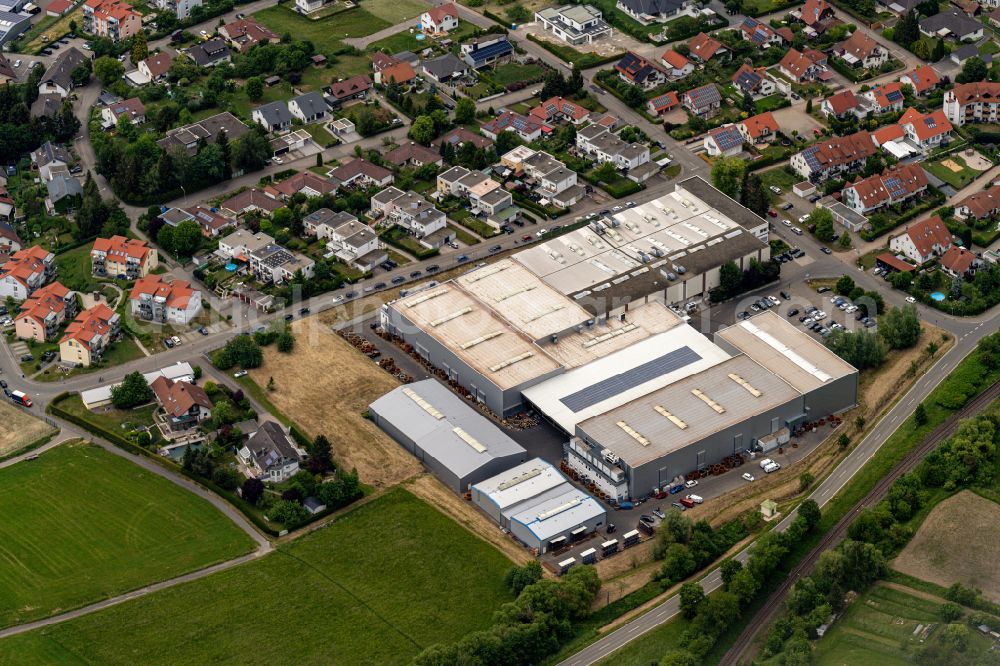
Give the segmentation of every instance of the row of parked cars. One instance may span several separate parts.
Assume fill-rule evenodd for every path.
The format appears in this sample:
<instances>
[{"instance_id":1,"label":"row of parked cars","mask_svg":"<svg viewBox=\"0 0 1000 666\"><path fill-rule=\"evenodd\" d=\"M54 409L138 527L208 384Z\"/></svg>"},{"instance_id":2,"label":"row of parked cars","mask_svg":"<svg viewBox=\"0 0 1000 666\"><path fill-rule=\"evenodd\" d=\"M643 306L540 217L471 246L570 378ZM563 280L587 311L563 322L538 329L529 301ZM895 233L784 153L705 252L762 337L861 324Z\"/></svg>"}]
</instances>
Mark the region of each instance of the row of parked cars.
<instances>
[{"instance_id":1,"label":"row of parked cars","mask_svg":"<svg viewBox=\"0 0 1000 666\"><path fill-rule=\"evenodd\" d=\"M798 248L794 247L786 251L775 256L772 258L780 263L785 263L793 259L805 256L805 252Z\"/></svg>"}]
</instances>

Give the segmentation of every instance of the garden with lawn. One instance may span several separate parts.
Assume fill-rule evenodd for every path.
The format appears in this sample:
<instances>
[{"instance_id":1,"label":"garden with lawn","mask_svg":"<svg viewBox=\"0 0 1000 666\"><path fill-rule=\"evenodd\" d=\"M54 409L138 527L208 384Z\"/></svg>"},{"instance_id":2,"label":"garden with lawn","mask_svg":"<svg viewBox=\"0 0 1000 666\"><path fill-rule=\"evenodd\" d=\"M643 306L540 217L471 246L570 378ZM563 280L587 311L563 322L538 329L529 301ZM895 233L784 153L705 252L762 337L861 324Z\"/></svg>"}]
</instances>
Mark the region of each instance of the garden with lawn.
<instances>
[{"instance_id":1,"label":"garden with lawn","mask_svg":"<svg viewBox=\"0 0 1000 666\"><path fill-rule=\"evenodd\" d=\"M0 511L6 517L0 525L0 557L6 563L0 570L0 626L9 626L43 618L244 554L252 549L252 540L207 502L171 482L97 446L81 443L66 443L40 455L37 460L0 470ZM24 654L14 660L24 662Z\"/></svg>"},{"instance_id":2,"label":"garden with lawn","mask_svg":"<svg viewBox=\"0 0 1000 666\"><path fill-rule=\"evenodd\" d=\"M951 154L939 160L923 163L924 168L938 178L956 189L961 189L970 183L983 172L970 167L962 157L957 154Z\"/></svg>"},{"instance_id":3,"label":"garden with lawn","mask_svg":"<svg viewBox=\"0 0 1000 666\"><path fill-rule=\"evenodd\" d=\"M287 5L277 5L257 11L253 15L259 22L280 35L290 34L296 39L309 41L313 43L317 51L329 56L346 47L342 39L367 36L386 28L391 27L391 23L359 7L317 20L312 20L297 13Z\"/></svg>"},{"instance_id":4,"label":"garden with lawn","mask_svg":"<svg viewBox=\"0 0 1000 666\"><path fill-rule=\"evenodd\" d=\"M332 663L359 664L408 664L425 646L450 642L489 625L494 611L512 598L502 579L511 563L500 552L406 490L397 488L343 515L328 526L284 545L265 557L191 583L165 590L86 616L0 641L0 662L78 662L83 654L89 662L110 663L123 659L141 664L214 663L233 660L238 655L257 663ZM233 629L234 617L241 627L252 628L253 646L248 654L247 633Z\"/></svg>"}]
</instances>

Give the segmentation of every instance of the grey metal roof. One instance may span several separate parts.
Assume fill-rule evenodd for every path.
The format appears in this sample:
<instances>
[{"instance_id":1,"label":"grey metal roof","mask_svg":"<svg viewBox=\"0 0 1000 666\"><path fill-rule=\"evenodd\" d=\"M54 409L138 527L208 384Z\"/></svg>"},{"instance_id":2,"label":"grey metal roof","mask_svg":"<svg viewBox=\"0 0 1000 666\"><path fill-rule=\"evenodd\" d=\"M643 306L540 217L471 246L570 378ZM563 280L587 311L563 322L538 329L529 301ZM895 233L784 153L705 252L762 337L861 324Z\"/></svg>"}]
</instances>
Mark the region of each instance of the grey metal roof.
<instances>
[{"instance_id":1,"label":"grey metal roof","mask_svg":"<svg viewBox=\"0 0 1000 666\"><path fill-rule=\"evenodd\" d=\"M310 92L293 99L307 117L312 117L326 112L329 108L322 94L318 92Z\"/></svg>"},{"instance_id":2,"label":"grey metal roof","mask_svg":"<svg viewBox=\"0 0 1000 666\"><path fill-rule=\"evenodd\" d=\"M447 78L459 73L464 72L468 70L468 65L450 53L444 56L424 61L422 66L427 73L437 79Z\"/></svg>"},{"instance_id":3,"label":"grey metal roof","mask_svg":"<svg viewBox=\"0 0 1000 666\"><path fill-rule=\"evenodd\" d=\"M687 190L732 220L748 230L754 230L768 222L731 198L723 194L700 177L694 176L681 182L678 186Z\"/></svg>"},{"instance_id":4,"label":"grey metal roof","mask_svg":"<svg viewBox=\"0 0 1000 666\"><path fill-rule=\"evenodd\" d=\"M55 177L46 184L49 197L53 203L69 196L82 195L83 191L79 181L74 177L65 175L61 175Z\"/></svg>"},{"instance_id":5,"label":"grey metal roof","mask_svg":"<svg viewBox=\"0 0 1000 666\"><path fill-rule=\"evenodd\" d=\"M278 125L283 125L291 123L292 117L287 107L283 102L275 101L259 107L253 110L262 115L269 128Z\"/></svg>"},{"instance_id":6,"label":"grey metal roof","mask_svg":"<svg viewBox=\"0 0 1000 666\"><path fill-rule=\"evenodd\" d=\"M527 455L525 450L475 409L435 379L428 379L394 389L372 403L369 408L379 419L389 423L417 445L421 449L462 478L498 458ZM481 452L457 434L456 429L463 431L485 448ZM419 403L418 399L431 409L436 411L440 418Z\"/></svg>"}]
</instances>

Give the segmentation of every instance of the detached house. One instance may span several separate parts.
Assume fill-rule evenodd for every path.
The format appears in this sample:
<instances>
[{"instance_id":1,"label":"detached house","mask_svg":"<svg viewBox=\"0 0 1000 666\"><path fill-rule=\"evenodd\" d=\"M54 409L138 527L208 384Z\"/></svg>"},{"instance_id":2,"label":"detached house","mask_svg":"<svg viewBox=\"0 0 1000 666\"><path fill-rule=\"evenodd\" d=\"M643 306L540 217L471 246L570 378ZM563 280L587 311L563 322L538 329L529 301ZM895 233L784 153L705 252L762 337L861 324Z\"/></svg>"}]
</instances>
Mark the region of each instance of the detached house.
<instances>
[{"instance_id":1,"label":"detached house","mask_svg":"<svg viewBox=\"0 0 1000 666\"><path fill-rule=\"evenodd\" d=\"M331 84L327 101L329 105L335 107L354 99L364 99L368 94L372 86L372 81L368 75L364 74L342 80Z\"/></svg>"},{"instance_id":2,"label":"detached house","mask_svg":"<svg viewBox=\"0 0 1000 666\"><path fill-rule=\"evenodd\" d=\"M79 314L69 325L59 343L60 359L62 363L85 367L100 361L107 349L120 333L120 316L102 302Z\"/></svg>"},{"instance_id":3,"label":"detached house","mask_svg":"<svg viewBox=\"0 0 1000 666\"><path fill-rule=\"evenodd\" d=\"M680 102L678 95L676 91L671 91L663 95L658 96L650 100L647 104L647 108L650 113L657 116L662 115L671 111L679 106Z\"/></svg>"},{"instance_id":4,"label":"detached house","mask_svg":"<svg viewBox=\"0 0 1000 666\"><path fill-rule=\"evenodd\" d=\"M842 58L851 68L871 69L880 67L889 59L889 52L875 40L859 30L851 35L848 39L834 46L832 53Z\"/></svg>"},{"instance_id":5,"label":"detached house","mask_svg":"<svg viewBox=\"0 0 1000 666\"><path fill-rule=\"evenodd\" d=\"M39 83L39 95L56 94L63 98L67 97L74 87L72 72L87 61L87 57L74 47L70 47L59 54L45 72Z\"/></svg>"},{"instance_id":6,"label":"detached house","mask_svg":"<svg viewBox=\"0 0 1000 666\"><path fill-rule=\"evenodd\" d=\"M286 480L298 472L303 455L295 446L292 440L280 425L272 421L265 421L237 453L241 467L248 478L256 478L262 481L280 483Z\"/></svg>"},{"instance_id":7,"label":"detached house","mask_svg":"<svg viewBox=\"0 0 1000 666\"><path fill-rule=\"evenodd\" d=\"M213 38L207 41L193 45L187 49L186 54L200 67L211 67L231 60L231 51L227 43L223 40L219 38Z\"/></svg>"},{"instance_id":8,"label":"detached house","mask_svg":"<svg viewBox=\"0 0 1000 666\"><path fill-rule=\"evenodd\" d=\"M139 98L135 97L130 99L114 103L103 108L101 112L102 126L106 129L116 127L120 119L124 116L132 125L138 125L145 122L145 107Z\"/></svg>"},{"instance_id":9,"label":"detached house","mask_svg":"<svg viewBox=\"0 0 1000 666\"><path fill-rule=\"evenodd\" d=\"M775 93L777 89L776 85L773 79L768 75L765 67L754 68L751 64L744 63L734 74L731 81L738 87L743 94L748 94L755 97L764 97Z\"/></svg>"},{"instance_id":10,"label":"detached house","mask_svg":"<svg viewBox=\"0 0 1000 666\"><path fill-rule=\"evenodd\" d=\"M950 9L920 20L919 29L922 34L932 38L949 38L958 42L980 40L983 36L984 27L981 22L956 9Z\"/></svg>"},{"instance_id":11,"label":"detached house","mask_svg":"<svg viewBox=\"0 0 1000 666\"><path fill-rule=\"evenodd\" d=\"M941 85L941 79L935 69L930 65L924 65L904 74L900 78L900 83L911 86L917 96L925 96L937 88Z\"/></svg>"},{"instance_id":12,"label":"detached house","mask_svg":"<svg viewBox=\"0 0 1000 666\"><path fill-rule=\"evenodd\" d=\"M145 80L145 82L157 82L165 79L174 61L168 53L161 52L152 55L139 62L137 67L139 72Z\"/></svg>"},{"instance_id":13,"label":"detached house","mask_svg":"<svg viewBox=\"0 0 1000 666\"><path fill-rule=\"evenodd\" d=\"M723 60L729 56L729 50L720 41L703 32L697 35L688 42L689 52L689 57L699 62L706 63L714 57L718 57Z\"/></svg>"},{"instance_id":14,"label":"detached house","mask_svg":"<svg viewBox=\"0 0 1000 666\"><path fill-rule=\"evenodd\" d=\"M77 314L77 294L58 282L53 282L34 291L21 305L20 310L15 319L15 333L17 338L34 340L38 342L45 342L54 338L60 325Z\"/></svg>"},{"instance_id":15,"label":"detached house","mask_svg":"<svg viewBox=\"0 0 1000 666\"><path fill-rule=\"evenodd\" d=\"M668 73L652 62L632 52L627 52L616 64L615 68L620 78L625 82L636 85L645 90L650 90L666 83L668 77Z\"/></svg>"},{"instance_id":16,"label":"detached house","mask_svg":"<svg viewBox=\"0 0 1000 666\"><path fill-rule=\"evenodd\" d=\"M333 169L329 173L330 180L339 187L349 186L354 187L385 187L393 182L394 177L391 171L361 158L357 158Z\"/></svg>"},{"instance_id":17,"label":"detached house","mask_svg":"<svg viewBox=\"0 0 1000 666\"><path fill-rule=\"evenodd\" d=\"M188 324L202 312L202 300L201 291L193 289L188 281L176 280L168 283L160 275L147 275L135 282L129 296L132 315L140 319L167 324Z\"/></svg>"},{"instance_id":18,"label":"detached house","mask_svg":"<svg viewBox=\"0 0 1000 666\"><path fill-rule=\"evenodd\" d=\"M950 141L953 127L941 109L925 115L913 108L909 108L898 122L904 131L907 139L919 148L923 153L942 145L947 145Z\"/></svg>"},{"instance_id":19,"label":"detached house","mask_svg":"<svg viewBox=\"0 0 1000 666\"><path fill-rule=\"evenodd\" d=\"M905 97L902 91L902 85L897 82L892 82L886 84L874 87L863 94L863 104L867 105L869 111L879 115L887 113L901 111L905 102Z\"/></svg>"},{"instance_id":20,"label":"detached house","mask_svg":"<svg viewBox=\"0 0 1000 666\"><path fill-rule=\"evenodd\" d=\"M251 270L262 282L280 285L294 278L297 272L307 279L313 276L315 262L306 256L286 249L276 244L271 244L252 251L249 256L249 265Z\"/></svg>"},{"instance_id":21,"label":"detached house","mask_svg":"<svg viewBox=\"0 0 1000 666\"><path fill-rule=\"evenodd\" d=\"M731 124L709 130L703 141L705 150L710 156L717 157L732 157L740 154L743 148L744 138L739 128L735 125Z\"/></svg>"},{"instance_id":22,"label":"detached house","mask_svg":"<svg viewBox=\"0 0 1000 666\"><path fill-rule=\"evenodd\" d=\"M861 106L861 103L853 91L846 89L830 97L823 100L820 106L820 111L827 117L834 117L842 120L852 115L858 118L864 117L868 112Z\"/></svg>"},{"instance_id":23,"label":"detached house","mask_svg":"<svg viewBox=\"0 0 1000 666\"><path fill-rule=\"evenodd\" d=\"M779 125L771 112L766 112L751 117L737 124L737 126L745 142L754 145L773 141L779 130Z\"/></svg>"},{"instance_id":24,"label":"detached house","mask_svg":"<svg viewBox=\"0 0 1000 666\"><path fill-rule=\"evenodd\" d=\"M219 34L228 41L232 48L242 53L246 52L255 44L280 43L280 36L268 28L260 24L252 16L226 24L219 28Z\"/></svg>"},{"instance_id":25,"label":"detached house","mask_svg":"<svg viewBox=\"0 0 1000 666\"><path fill-rule=\"evenodd\" d=\"M792 12L792 15L811 29L814 35L818 32L817 28L830 19L834 17L834 8L825 0L806 0L805 4L799 9Z\"/></svg>"},{"instance_id":26,"label":"detached house","mask_svg":"<svg viewBox=\"0 0 1000 666\"><path fill-rule=\"evenodd\" d=\"M470 72L470 67L466 63L450 53L446 55L426 60L422 64L422 71L425 76L439 83L446 83L467 76Z\"/></svg>"},{"instance_id":27,"label":"detached house","mask_svg":"<svg viewBox=\"0 0 1000 666\"><path fill-rule=\"evenodd\" d=\"M514 132L526 141L534 141L540 137L544 129L549 129L535 118L523 116L513 111L506 111L480 127L481 134L496 141L501 132L508 131Z\"/></svg>"},{"instance_id":28,"label":"detached house","mask_svg":"<svg viewBox=\"0 0 1000 666\"><path fill-rule=\"evenodd\" d=\"M460 46L460 54L463 60L471 67L478 70L489 66L493 66L510 60L514 52L514 47L508 40L506 34L501 33L497 35L489 35L474 39Z\"/></svg>"},{"instance_id":29,"label":"detached house","mask_svg":"<svg viewBox=\"0 0 1000 666\"><path fill-rule=\"evenodd\" d=\"M694 71L694 64L684 56L671 48L662 54L661 59L661 64L665 67L671 78L682 78L690 74Z\"/></svg>"},{"instance_id":30,"label":"detached house","mask_svg":"<svg viewBox=\"0 0 1000 666\"><path fill-rule=\"evenodd\" d=\"M901 203L920 196L928 187L927 175L919 165L899 165L867 178L860 179L844 188L842 192L842 200L845 205L861 215L892 205Z\"/></svg>"},{"instance_id":31,"label":"detached house","mask_svg":"<svg viewBox=\"0 0 1000 666\"><path fill-rule=\"evenodd\" d=\"M981 262L976 254L964 248L953 245L939 258L939 264L944 271L953 277L957 278L970 279L975 273Z\"/></svg>"},{"instance_id":32,"label":"detached house","mask_svg":"<svg viewBox=\"0 0 1000 666\"><path fill-rule=\"evenodd\" d=\"M713 83L708 84L685 92L682 97L682 104L690 113L702 117L711 117L717 114L722 105L722 96L717 86Z\"/></svg>"},{"instance_id":33,"label":"detached house","mask_svg":"<svg viewBox=\"0 0 1000 666\"><path fill-rule=\"evenodd\" d=\"M782 28L778 30L773 29L767 24L759 21L753 18L747 17L741 24L739 29L744 40L748 41L761 48L767 48L772 45L779 46L791 43L794 36L791 30L787 28Z\"/></svg>"},{"instance_id":34,"label":"detached house","mask_svg":"<svg viewBox=\"0 0 1000 666\"><path fill-rule=\"evenodd\" d=\"M621 11L641 24L646 25L665 22L672 18L679 16L688 3L684 0L617 0L616 7Z\"/></svg>"},{"instance_id":35,"label":"detached house","mask_svg":"<svg viewBox=\"0 0 1000 666\"><path fill-rule=\"evenodd\" d=\"M944 254L953 244L951 234L942 220L936 215L908 227L902 234L891 239L889 244L890 250L904 255L919 265L930 261L936 257Z\"/></svg>"},{"instance_id":36,"label":"detached house","mask_svg":"<svg viewBox=\"0 0 1000 666\"><path fill-rule=\"evenodd\" d=\"M554 97L543 102L531 110L529 115L545 123L568 122L578 126L589 119L590 111L583 107L561 97Z\"/></svg>"},{"instance_id":37,"label":"detached house","mask_svg":"<svg viewBox=\"0 0 1000 666\"><path fill-rule=\"evenodd\" d=\"M779 71L794 82L799 83L815 79L826 70L827 58L825 54L812 49L806 49L804 53L791 47L778 64Z\"/></svg>"},{"instance_id":38,"label":"detached house","mask_svg":"<svg viewBox=\"0 0 1000 666\"><path fill-rule=\"evenodd\" d=\"M174 381L160 374L150 385L158 403L163 410L164 416L164 422L170 431L176 432L189 430L197 427L204 421L211 417L212 403L204 389L192 383L180 380Z\"/></svg>"},{"instance_id":39,"label":"detached house","mask_svg":"<svg viewBox=\"0 0 1000 666\"><path fill-rule=\"evenodd\" d=\"M292 123L292 115L288 107L285 103L279 101L275 101L253 109L251 116L254 122L265 128L269 132L276 132L288 129Z\"/></svg>"},{"instance_id":40,"label":"detached house","mask_svg":"<svg viewBox=\"0 0 1000 666\"><path fill-rule=\"evenodd\" d=\"M955 208L955 216L960 219L973 219L980 220L996 216L1000 209L1000 186L995 185L985 190L972 194L958 203Z\"/></svg>"},{"instance_id":41,"label":"detached house","mask_svg":"<svg viewBox=\"0 0 1000 666\"><path fill-rule=\"evenodd\" d=\"M326 118L327 114L328 106L322 94L318 92L310 92L292 99L288 103L288 109L292 116L307 124L321 121Z\"/></svg>"},{"instance_id":42,"label":"detached house","mask_svg":"<svg viewBox=\"0 0 1000 666\"><path fill-rule=\"evenodd\" d=\"M386 161L398 167L414 167L418 168L428 164L435 164L440 167L443 163L443 159L439 152L430 149L414 142L410 141L403 144L383 156Z\"/></svg>"},{"instance_id":43,"label":"detached house","mask_svg":"<svg viewBox=\"0 0 1000 666\"><path fill-rule=\"evenodd\" d=\"M431 9L423 13L420 18L420 28L427 34L433 36L445 35L450 31L459 27L459 15L457 7L453 3L448 3Z\"/></svg>"}]
</instances>

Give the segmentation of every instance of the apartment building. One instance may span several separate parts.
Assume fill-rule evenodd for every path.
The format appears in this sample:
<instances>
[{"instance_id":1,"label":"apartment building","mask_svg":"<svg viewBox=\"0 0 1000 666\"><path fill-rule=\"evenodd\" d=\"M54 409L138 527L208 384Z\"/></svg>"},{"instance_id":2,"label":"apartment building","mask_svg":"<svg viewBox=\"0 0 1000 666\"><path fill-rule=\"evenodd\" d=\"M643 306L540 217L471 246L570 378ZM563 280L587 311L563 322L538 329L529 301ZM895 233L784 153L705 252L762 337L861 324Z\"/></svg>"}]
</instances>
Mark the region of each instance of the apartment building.
<instances>
[{"instance_id":1,"label":"apartment building","mask_svg":"<svg viewBox=\"0 0 1000 666\"><path fill-rule=\"evenodd\" d=\"M104 304L100 303L80 313L69 325L59 343L60 361L67 364L87 367L99 361L120 332L120 316Z\"/></svg>"},{"instance_id":2,"label":"apartment building","mask_svg":"<svg viewBox=\"0 0 1000 666\"><path fill-rule=\"evenodd\" d=\"M15 252L3 265L0 269L0 299L12 298L17 301L24 301L37 290L53 279L56 273L55 255L37 246L32 247Z\"/></svg>"},{"instance_id":3,"label":"apartment building","mask_svg":"<svg viewBox=\"0 0 1000 666\"><path fill-rule=\"evenodd\" d=\"M91 251L92 272L95 276L104 277L108 276L123 279L134 280L145 276L158 266L158 257L157 250L144 241L115 235L109 239L97 238Z\"/></svg>"},{"instance_id":4,"label":"apartment building","mask_svg":"<svg viewBox=\"0 0 1000 666\"><path fill-rule=\"evenodd\" d=\"M953 125L962 126L968 123L996 123L1000 117L1000 82L981 81L963 84L956 84L953 89L945 93L943 105L943 110L947 118Z\"/></svg>"},{"instance_id":5,"label":"apartment building","mask_svg":"<svg viewBox=\"0 0 1000 666\"><path fill-rule=\"evenodd\" d=\"M326 208L321 208L302 219L306 234L326 241L328 251L327 256L332 256L363 271L369 271L387 259L387 253L377 235L371 227L361 222L354 216L345 212L335 212Z\"/></svg>"},{"instance_id":6,"label":"apartment building","mask_svg":"<svg viewBox=\"0 0 1000 666\"><path fill-rule=\"evenodd\" d=\"M278 244L270 244L249 253L249 265L252 272L262 281L277 284L282 284L292 279L296 273L301 271L302 276L307 279L313 276L315 262L311 259L298 253L288 250Z\"/></svg>"},{"instance_id":7,"label":"apartment building","mask_svg":"<svg viewBox=\"0 0 1000 666\"><path fill-rule=\"evenodd\" d=\"M877 150L869 132L862 131L843 137L832 136L827 137L791 157L790 165L795 172L814 183L819 183L863 167L867 158L875 154Z\"/></svg>"},{"instance_id":8,"label":"apartment building","mask_svg":"<svg viewBox=\"0 0 1000 666\"><path fill-rule=\"evenodd\" d=\"M188 324L202 312L202 299L201 290L192 289L190 282L178 279L168 283L159 275L147 275L135 283L129 295L131 312L136 318L159 323Z\"/></svg>"},{"instance_id":9,"label":"apartment building","mask_svg":"<svg viewBox=\"0 0 1000 666\"><path fill-rule=\"evenodd\" d=\"M38 289L26 300L21 305L21 310L15 319L15 333L17 338L45 342L55 337L59 327L68 319L75 316L77 312L77 294L58 282L53 282Z\"/></svg>"},{"instance_id":10,"label":"apartment building","mask_svg":"<svg viewBox=\"0 0 1000 666\"><path fill-rule=\"evenodd\" d=\"M894 167L864 179L860 179L844 188L842 192L842 200L844 204L859 214L865 214L892 205L901 203L917 197L925 192L929 184L926 173L918 164L911 164Z\"/></svg>"},{"instance_id":11,"label":"apartment building","mask_svg":"<svg viewBox=\"0 0 1000 666\"><path fill-rule=\"evenodd\" d=\"M636 168L651 161L649 147L642 144L626 142L603 126L592 124L577 132L576 145L579 150L602 164L610 162L620 169L629 170Z\"/></svg>"},{"instance_id":12,"label":"apartment building","mask_svg":"<svg viewBox=\"0 0 1000 666\"><path fill-rule=\"evenodd\" d=\"M184 20L190 15L191 11L194 7L202 6L202 0L156 0L155 4L159 9L174 12L179 20Z\"/></svg>"},{"instance_id":13,"label":"apartment building","mask_svg":"<svg viewBox=\"0 0 1000 666\"><path fill-rule=\"evenodd\" d=\"M513 202L511 194L502 188L500 183L478 170L470 170L457 166L437 176L437 189L439 193L469 199L472 214L491 216L511 206Z\"/></svg>"},{"instance_id":14,"label":"apartment building","mask_svg":"<svg viewBox=\"0 0 1000 666\"><path fill-rule=\"evenodd\" d=\"M88 33L109 39L116 42L130 38L142 30L142 16L133 9L131 5L120 0L86 0L83 7L83 30Z\"/></svg>"},{"instance_id":15,"label":"apartment building","mask_svg":"<svg viewBox=\"0 0 1000 666\"><path fill-rule=\"evenodd\" d=\"M439 247L451 239L453 235L447 227L445 214L436 208L420 195L412 191L404 192L393 186L372 197L371 206L373 217L384 216L385 222L399 226L411 234L423 245L430 248Z\"/></svg>"}]
</instances>

